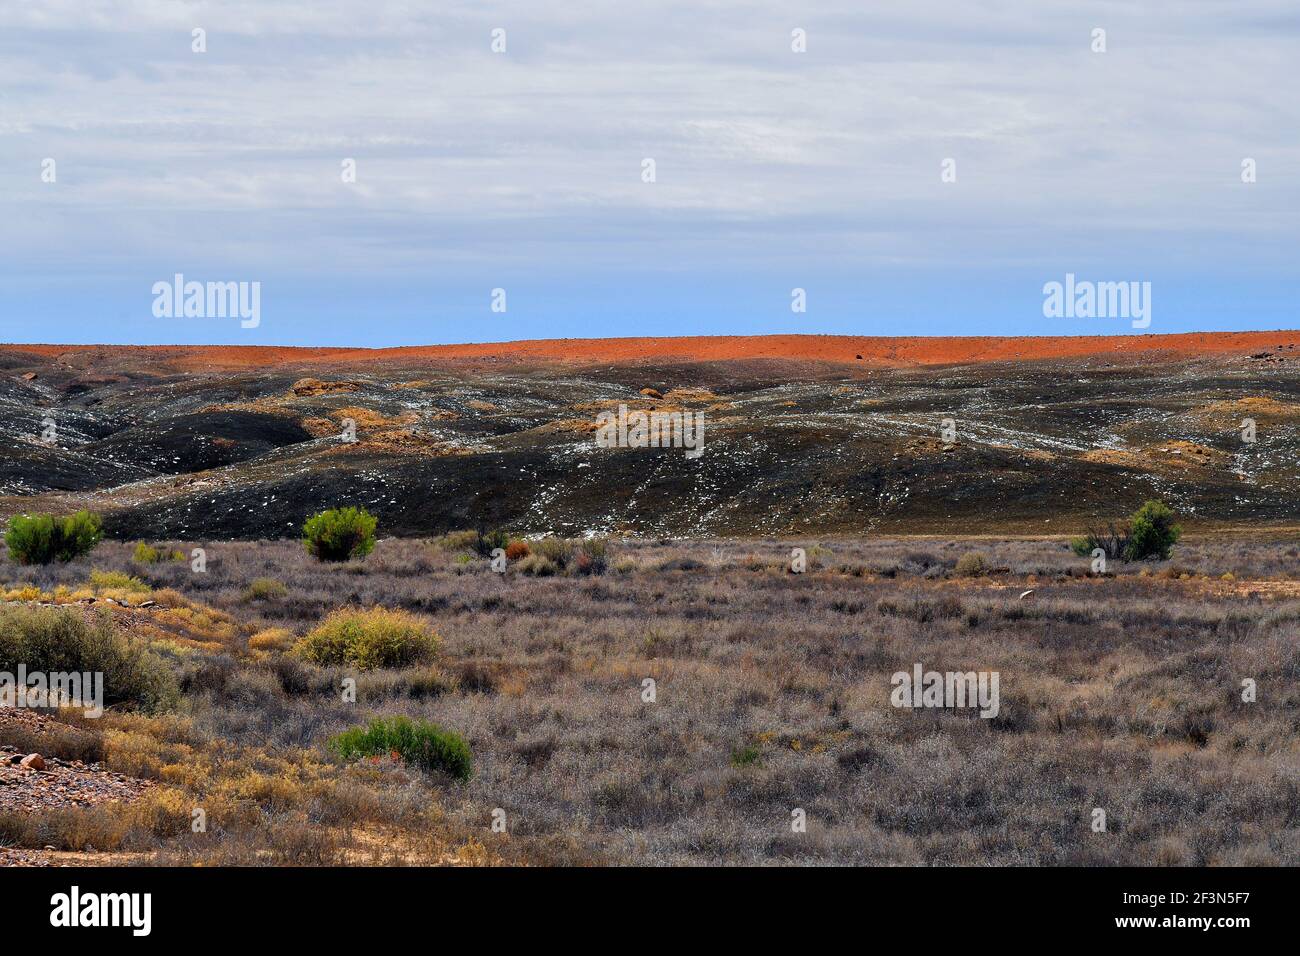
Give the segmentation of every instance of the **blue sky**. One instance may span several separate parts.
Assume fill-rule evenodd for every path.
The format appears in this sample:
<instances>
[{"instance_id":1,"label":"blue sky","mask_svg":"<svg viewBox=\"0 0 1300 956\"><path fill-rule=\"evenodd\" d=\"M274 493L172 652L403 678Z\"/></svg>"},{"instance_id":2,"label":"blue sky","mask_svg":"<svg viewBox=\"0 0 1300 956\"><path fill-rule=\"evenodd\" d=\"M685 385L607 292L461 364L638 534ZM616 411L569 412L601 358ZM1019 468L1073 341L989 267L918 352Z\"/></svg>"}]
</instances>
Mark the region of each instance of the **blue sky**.
<instances>
[{"instance_id":1,"label":"blue sky","mask_svg":"<svg viewBox=\"0 0 1300 956\"><path fill-rule=\"evenodd\" d=\"M915 2L887 11L856 3L685 2L591 5L532 3L296 2L155 3L142 0L49 0L0 7L0 341L388 345L549 337L798 332L852 334L1116 334L1133 332L1127 319L1044 319L1042 285L1065 278L1152 283L1152 332L1296 327L1300 237L1300 12L1289 2L1162 3ZM151 286L179 272L191 280L261 282L262 324L252 330L228 318L155 318ZM807 313L790 311L794 287L807 289ZM507 312L490 311L492 289L506 289ZM806 30L807 52L791 51L793 29ZM1257 182L1241 182L1243 159L1255 160ZM205 29L207 52L193 53L193 29ZM355 159L356 182L343 183L340 164ZM495 28L505 29L506 52L490 50ZM656 182L642 181L643 159L654 158ZM942 162L955 160L956 182L941 181ZM1095 28L1106 30L1106 52L1093 52ZM42 181L44 160L54 159L54 182Z\"/></svg>"}]
</instances>

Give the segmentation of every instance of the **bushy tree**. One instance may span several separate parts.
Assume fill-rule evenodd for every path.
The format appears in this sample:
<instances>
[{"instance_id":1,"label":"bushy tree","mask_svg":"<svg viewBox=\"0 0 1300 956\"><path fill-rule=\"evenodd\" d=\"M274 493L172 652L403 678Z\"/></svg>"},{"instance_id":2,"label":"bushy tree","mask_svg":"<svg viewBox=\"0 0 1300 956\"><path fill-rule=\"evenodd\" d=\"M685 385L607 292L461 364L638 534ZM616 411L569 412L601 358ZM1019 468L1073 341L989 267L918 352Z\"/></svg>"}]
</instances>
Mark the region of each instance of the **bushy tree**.
<instances>
[{"instance_id":1,"label":"bushy tree","mask_svg":"<svg viewBox=\"0 0 1300 956\"><path fill-rule=\"evenodd\" d=\"M374 549L377 520L364 509L349 506L341 509L330 509L319 513L308 519L303 528L304 542L307 551L322 561L344 561L369 554Z\"/></svg>"},{"instance_id":2,"label":"bushy tree","mask_svg":"<svg viewBox=\"0 0 1300 956\"><path fill-rule=\"evenodd\" d=\"M55 560L67 562L92 551L102 538L102 520L100 516L83 510L71 515L57 517L51 514L19 515L10 519L5 537L10 557L21 564L48 564Z\"/></svg>"}]
</instances>

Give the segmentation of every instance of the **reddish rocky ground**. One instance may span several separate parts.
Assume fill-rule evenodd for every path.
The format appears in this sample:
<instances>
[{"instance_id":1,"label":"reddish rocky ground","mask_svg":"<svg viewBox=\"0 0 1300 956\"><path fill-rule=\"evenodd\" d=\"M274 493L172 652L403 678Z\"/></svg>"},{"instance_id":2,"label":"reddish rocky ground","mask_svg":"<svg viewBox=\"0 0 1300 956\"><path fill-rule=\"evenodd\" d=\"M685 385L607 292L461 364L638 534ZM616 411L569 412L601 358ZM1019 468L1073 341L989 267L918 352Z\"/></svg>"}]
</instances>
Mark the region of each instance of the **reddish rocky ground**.
<instances>
[{"instance_id":1,"label":"reddish rocky ground","mask_svg":"<svg viewBox=\"0 0 1300 956\"><path fill-rule=\"evenodd\" d=\"M1161 335L1005 337L918 337L795 335L609 338L601 339L560 339L376 349L352 348L299 348L272 346L159 346L15 345L3 348L60 360L79 367L138 358L175 371L205 371L265 368L284 365L348 365L367 362L427 362L513 364L652 363L666 361L701 362L765 359L895 366L912 366L1130 355L1153 353L1176 359L1285 349L1300 344L1300 331L1268 331L1264 332L1214 332Z\"/></svg>"}]
</instances>

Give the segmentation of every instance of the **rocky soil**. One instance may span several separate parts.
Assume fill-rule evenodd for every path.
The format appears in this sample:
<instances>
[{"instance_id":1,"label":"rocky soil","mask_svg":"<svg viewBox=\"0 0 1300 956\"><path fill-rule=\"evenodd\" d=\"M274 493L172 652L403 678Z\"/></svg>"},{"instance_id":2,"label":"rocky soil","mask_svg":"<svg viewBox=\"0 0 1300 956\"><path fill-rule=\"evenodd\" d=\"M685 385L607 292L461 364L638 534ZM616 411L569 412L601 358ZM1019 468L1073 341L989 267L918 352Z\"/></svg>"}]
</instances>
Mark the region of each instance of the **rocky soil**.
<instances>
[{"instance_id":1,"label":"rocky soil","mask_svg":"<svg viewBox=\"0 0 1300 956\"><path fill-rule=\"evenodd\" d=\"M127 801L137 798L152 785L149 781L135 779L104 769L98 764L43 756L0 743L0 812L13 811L36 813L59 809L83 808L116 801ZM22 724L24 732L38 734L55 731L54 721L32 709L0 708L0 741L4 741L15 724Z\"/></svg>"}]
</instances>

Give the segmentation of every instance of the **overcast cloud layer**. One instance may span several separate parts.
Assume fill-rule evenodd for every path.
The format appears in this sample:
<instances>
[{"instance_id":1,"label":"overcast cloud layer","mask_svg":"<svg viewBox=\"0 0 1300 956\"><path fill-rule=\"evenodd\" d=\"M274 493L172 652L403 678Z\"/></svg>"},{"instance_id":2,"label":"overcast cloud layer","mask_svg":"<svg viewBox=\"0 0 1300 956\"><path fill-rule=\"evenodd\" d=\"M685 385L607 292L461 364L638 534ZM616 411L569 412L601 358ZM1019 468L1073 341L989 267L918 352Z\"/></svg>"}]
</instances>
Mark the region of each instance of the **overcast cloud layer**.
<instances>
[{"instance_id":1,"label":"overcast cloud layer","mask_svg":"<svg viewBox=\"0 0 1300 956\"><path fill-rule=\"evenodd\" d=\"M1154 283L1153 331L1294 327L1300 224L1300 9L1292 2L1045 3L1041 2L777 3L427 3L323 0L193 3L152 0L5 0L0 6L0 339L17 341L210 342L377 345L528 337L793 331L875 334L1131 332L1127 321L1044 319L1041 286L1064 275ZM256 330L220 320L154 319L150 286L179 272L196 279L261 281L263 322ZM791 288L807 288L808 313L790 312ZM508 313L489 311L490 291L507 289ZM490 51L492 29L506 29L507 53ZM791 52L792 29L807 30L807 53ZM191 52L193 28L207 30L207 53ZM1241 182L1242 159L1256 160L1258 182ZM343 159L356 159L357 183L341 182ZM940 182L941 162L955 159L957 182ZM642 159L655 159L657 182L642 182ZM56 160L57 182L41 181L43 159ZM1096 27L1106 29L1106 53L1091 51Z\"/></svg>"}]
</instances>

